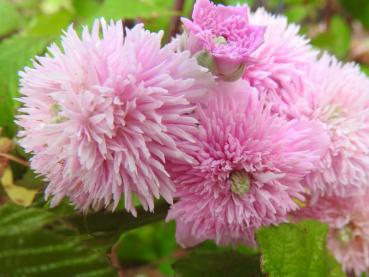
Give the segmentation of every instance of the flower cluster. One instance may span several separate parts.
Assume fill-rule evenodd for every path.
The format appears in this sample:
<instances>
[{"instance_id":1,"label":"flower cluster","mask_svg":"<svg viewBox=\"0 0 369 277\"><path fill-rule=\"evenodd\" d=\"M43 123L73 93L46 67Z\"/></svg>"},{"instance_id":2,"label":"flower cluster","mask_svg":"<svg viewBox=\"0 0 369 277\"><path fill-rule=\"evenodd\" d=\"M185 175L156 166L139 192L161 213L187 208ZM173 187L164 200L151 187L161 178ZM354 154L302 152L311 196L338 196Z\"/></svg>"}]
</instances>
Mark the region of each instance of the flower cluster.
<instances>
[{"instance_id":1,"label":"flower cluster","mask_svg":"<svg viewBox=\"0 0 369 277\"><path fill-rule=\"evenodd\" d=\"M168 46L161 47L162 33L154 34L144 30L142 25L136 26L123 37L123 28L121 23L107 23L102 20L95 23L91 33L85 28L80 39L71 26L62 39L63 51L53 44L49 49L50 55L37 58L33 68L26 68L21 74L21 100L24 104L17 122L24 128L20 133L21 143L26 150L34 154L30 164L35 171L45 176L50 181L45 194L53 196L52 205L56 204L66 196L71 198L78 208L85 209L92 207L96 209L104 206L115 208L123 195L125 208L135 215L135 209L132 203L132 194L136 195L144 207L150 210L154 210L154 198L161 196L171 204L175 189L174 184L165 166L167 160L179 160L191 163L193 159L178 148L178 139L193 140L193 136L197 133L196 120L191 114L195 107L195 102L201 100L212 85L213 77L186 52L176 53Z\"/></svg>"},{"instance_id":2,"label":"flower cluster","mask_svg":"<svg viewBox=\"0 0 369 277\"><path fill-rule=\"evenodd\" d=\"M161 45L162 33L150 33L141 24L125 31L121 23L96 20L91 32L85 27L80 37L71 26L63 35L61 46L51 45L47 55L35 59L33 65L21 72L21 106L18 118L20 144L32 154L31 167L48 180L46 195L54 206L66 197L80 210L107 208L114 209L123 200L125 209L135 215L134 197L147 210L154 211L155 198L163 197L171 206L166 220L176 220L176 240L184 247L191 247L205 240L213 240L219 244L245 243L256 247L254 233L257 228L303 218L313 218L328 224L330 228L328 246L346 270L357 274L369 270L368 252L369 246L369 114L369 81L354 64L342 64L328 54L319 55L309 44L308 40L298 34L299 27L288 23L285 17L271 15L261 8L252 13L247 6L228 7L214 4L207 0L196 0L192 20L183 18L184 32L166 45Z\"/></svg>"}]
</instances>

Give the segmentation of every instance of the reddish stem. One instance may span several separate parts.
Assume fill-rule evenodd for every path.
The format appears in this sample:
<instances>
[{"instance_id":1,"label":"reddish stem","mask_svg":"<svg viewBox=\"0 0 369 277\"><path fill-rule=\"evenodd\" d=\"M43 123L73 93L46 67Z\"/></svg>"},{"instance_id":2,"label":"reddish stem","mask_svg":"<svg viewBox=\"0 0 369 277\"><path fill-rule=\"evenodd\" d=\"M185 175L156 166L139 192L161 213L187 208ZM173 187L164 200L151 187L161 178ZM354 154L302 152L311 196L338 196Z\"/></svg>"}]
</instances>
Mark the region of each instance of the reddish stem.
<instances>
[{"instance_id":1,"label":"reddish stem","mask_svg":"<svg viewBox=\"0 0 369 277\"><path fill-rule=\"evenodd\" d=\"M185 1L186 0L175 0L174 5L174 9L173 7L174 12L174 16L172 17L170 26L170 30L169 35L170 33L170 38L175 36L178 32L179 34L180 23L180 19L183 9Z\"/></svg>"},{"instance_id":2,"label":"reddish stem","mask_svg":"<svg viewBox=\"0 0 369 277\"><path fill-rule=\"evenodd\" d=\"M20 164L26 167L30 166L28 162L16 157L9 154L4 153L0 153L0 158L4 158L4 159L12 161Z\"/></svg>"}]
</instances>

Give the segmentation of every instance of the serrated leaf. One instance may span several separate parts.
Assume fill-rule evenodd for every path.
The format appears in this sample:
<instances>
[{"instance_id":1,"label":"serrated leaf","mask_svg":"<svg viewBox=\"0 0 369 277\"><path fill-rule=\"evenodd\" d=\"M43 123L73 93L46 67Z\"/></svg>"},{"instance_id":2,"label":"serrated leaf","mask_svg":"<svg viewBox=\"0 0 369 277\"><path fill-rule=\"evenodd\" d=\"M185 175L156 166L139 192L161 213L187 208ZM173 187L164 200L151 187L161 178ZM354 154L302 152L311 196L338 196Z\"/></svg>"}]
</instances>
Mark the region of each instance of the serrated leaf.
<instances>
[{"instance_id":1,"label":"serrated leaf","mask_svg":"<svg viewBox=\"0 0 369 277\"><path fill-rule=\"evenodd\" d=\"M4 240L0 246L0 257L1 263L0 272L0 276L11 276L15 277L20 276L34 277L65 276L115 276L112 268L108 264L101 253L86 248L82 246L79 240L71 238L67 238L49 231L39 231L22 235L22 237L11 236Z\"/></svg>"},{"instance_id":2,"label":"serrated leaf","mask_svg":"<svg viewBox=\"0 0 369 277\"><path fill-rule=\"evenodd\" d=\"M60 232L52 231L42 228L45 224L56 218L46 211L35 209L25 209L12 205L7 205L0 208L0 259L1 263L0 270L0 276L13 276L11 277L24 276L30 277L55 276L115 276L113 268L109 266L105 253L94 249L87 249L85 245L76 237L65 236Z\"/></svg>"},{"instance_id":3,"label":"serrated leaf","mask_svg":"<svg viewBox=\"0 0 369 277\"><path fill-rule=\"evenodd\" d=\"M15 99L18 95L18 71L22 69L25 65L29 65L31 63L31 59L36 55L42 53L50 40L50 38L37 36L16 35L3 41L0 45L0 127L3 127L4 131L4 135L11 137L15 135L15 130L14 119L15 109L17 106Z\"/></svg>"},{"instance_id":4,"label":"serrated leaf","mask_svg":"<svg viewBox=\"0 0 369 277\"><path fill-rule=\"evenodd\" d=\"M239 277L237 276L253 277L262 276L259 263L260 259L260 255L247 255L234 251L227 250L223 251L193 251L185 257L177 261L173 264L173 268L176 274L175 276L188 277L198 276L205 277L221 276L228 277Z\"/></svg>"},{"instance_id":5,"label":"serrated leaf","mask_svg":"<svg viewBox=\"0 0 369 277\"><path fill-rule=\"evenodd\" d=\"M38 209L30 208L24 208L17 206L13 204L8 204L0 207L0 237L15 236L23 234L28 232L32 232L38 230L47 224L55 220L55 215L49 212Z\"/></svg>"},{"instance_id":6,"label":"serrated leaf","mask_svg":"<svg viewBox=\"0 0 369 277\"><path fill-rule=\"evenodd\" d=\"M310 277L321 276L332 277L345 276L342 272L337 262L332 261L332 257L327 253L326 246L326 238L328 226L318 222L312 221L304 221L297 224L282 224L278 226L261 228L257 233L257 238L262 254L262 265L263 271L272 277L298 277L303 276Z\"/></svg>"},{"instance_id":7,"label":"serrated leaf","mask_svg":"<svg viewBox=\"0 0 369 277\"><path fill-rule=\"evenodd\" d=\"M1 20L0 27L0 35L8 34L9 33L17 29L22 21L22 18L20 14L16 8L14 4L7 0L0 0L0 16Z\"/></svg>"}]
</instances>

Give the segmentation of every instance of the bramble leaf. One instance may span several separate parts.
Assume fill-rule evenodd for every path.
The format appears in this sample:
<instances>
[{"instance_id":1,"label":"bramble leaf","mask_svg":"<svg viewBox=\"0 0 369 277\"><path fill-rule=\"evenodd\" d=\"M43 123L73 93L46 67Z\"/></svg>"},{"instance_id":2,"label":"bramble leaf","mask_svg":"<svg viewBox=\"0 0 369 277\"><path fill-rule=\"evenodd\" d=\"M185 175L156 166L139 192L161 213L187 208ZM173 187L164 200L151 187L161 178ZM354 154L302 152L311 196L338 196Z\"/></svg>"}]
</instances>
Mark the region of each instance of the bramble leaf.
<instances>
[{"instance_id":1,"label":"bramble leaf","mask_svg":"<svg viewBox=\"0 0 369 277\"><path fill-rule=\"evenodd\" d=\"M100 250L93 248L87 248L78 236L68 236L54 230L43 228L46 224L56 220L56 216L49 212L32 208L26 209L13 205L5 205L0 208L0 259L1 263L0 270L0 276L12 276L16 277L25 276L29 277L56 276L92 276L101 277L116 276L113 268L109 264L106 254Z\"/></svg>"},{"instance_id":2,"label":"bramble leaf","mask_svg":"<svg viewBox=\"0 0 369 277\"><path fill-rule=\"evenodd\" d=\"M339 265L330 255L326 249L326 238L328 226L318 222L312 221L303 221L297 224L284 224L274 227L265 227L260 229L257 233L257 238L262 254L262 265L263 271L272 277L297 277L301 276L312 277L317 276L344 277Z\"/></svg>"}]
</instances>

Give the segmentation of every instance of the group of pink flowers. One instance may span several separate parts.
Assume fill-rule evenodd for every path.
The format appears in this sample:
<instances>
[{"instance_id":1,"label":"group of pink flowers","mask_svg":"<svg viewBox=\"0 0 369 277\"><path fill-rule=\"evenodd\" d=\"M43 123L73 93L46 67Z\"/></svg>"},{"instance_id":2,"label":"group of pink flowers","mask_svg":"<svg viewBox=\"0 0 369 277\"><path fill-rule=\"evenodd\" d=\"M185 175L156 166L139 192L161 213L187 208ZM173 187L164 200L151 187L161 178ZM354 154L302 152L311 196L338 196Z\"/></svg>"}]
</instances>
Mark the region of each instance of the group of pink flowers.
<instances>
[{"instance_id":1,"label":"group of pink flowers","mask_svg":"<svg viewBox=\"0 0 369 277\"><path fill-rule=\"evenodd\" d=\"M167 219L176 221L178 242L184 247L191 247L205 240L214 240L218 245L244 243L255 247L254 232L260 227L308 218L317 219L329 225L328 247L347 271L358 274L369 270L369 81L354 64L342 64L329 54L320 54L309 45L309 41L298 34L299 27L288 23L285 17L272 15L261 9L253 13L245 6L228 7L214 4L206 0L196 0L192 20L183 19L184 32L165 45L161 45L162 32L152 34L141 25L124 30L120 22L96 21L91 31L84 27L80 37L71 26L62 37L62 49L52 44L47 55L35 59L33 66L21 72L22 107L18 118L20 143L32 156L31 167L48 180L47 195L55 206L66 196L81 210L106 208L115 209L122 199L126 210L136 215L133 197L137 198L145 209L154 211L155 198L163 197L171 206Z\"/></svg>"}]
</instances>

